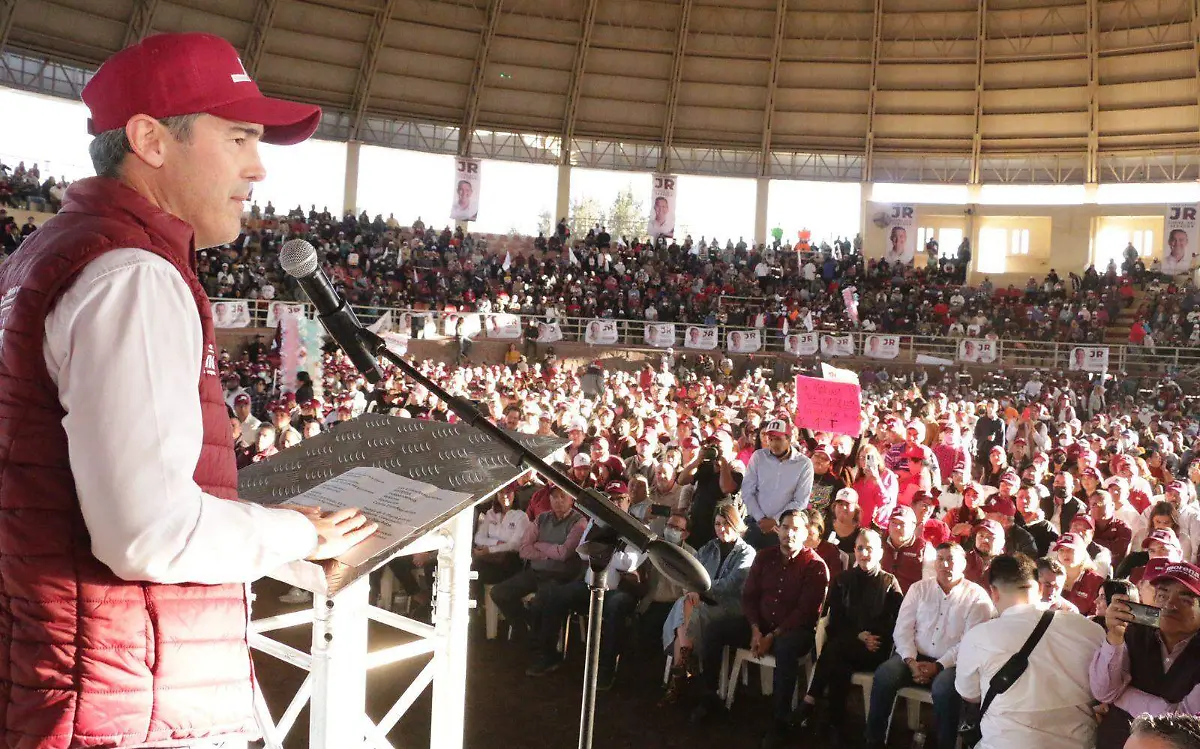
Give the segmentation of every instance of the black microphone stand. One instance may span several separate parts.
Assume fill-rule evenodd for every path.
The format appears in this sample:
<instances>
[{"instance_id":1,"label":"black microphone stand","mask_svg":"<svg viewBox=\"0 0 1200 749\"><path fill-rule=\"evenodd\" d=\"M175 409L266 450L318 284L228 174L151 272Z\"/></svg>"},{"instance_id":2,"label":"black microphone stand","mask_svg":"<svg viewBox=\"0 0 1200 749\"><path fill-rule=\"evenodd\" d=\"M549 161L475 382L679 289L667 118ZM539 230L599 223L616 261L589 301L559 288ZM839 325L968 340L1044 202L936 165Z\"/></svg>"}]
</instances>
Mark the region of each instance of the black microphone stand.
<instances>
[{"instance_id":1,"label":"black microphone stand","mask_svg":"<svg viewBox=\"0 0 1200 749\"><path fill-rule=\"evenodd\" d=\"M582 488L569 477L551 465L485 417L469 402L451 394L402 357L391 351L382 337L361 326L357 334L376 355L394 364L403 374L426 388L447 403L449 410L465 423L482 431L513 450L525 466L534 470L573 498L584 514L609 528L630 545L645 552L660 572L687 591L704 592L710 588L712 582L707 572L697 559L680 547L659 537L619 508L597 490Z\"/></svg>"},{"instance_id":2,"label":"black microphone stand","mask_svg":"<svg viewBox=\"0 0 1200 749\"><path fill-rule=\"evenodd\" d=\"M514 450L526 466L533 469L574 498L580 509L595 521L587 542L579 548L589 559L589 620L580 721L578 749L591 749L594 721L606 571L619 539L645 552L660 572L689 591L706 592L711 586L710 576L698 560L680 547L658 537L594 489L584 489L486 418L471 403L451 394L403 358L390 350L382 337L361 326L357 334L371 351L395 365L405 375L423 386L447 403L449 409L465 423L480 430Z\"/></svg>"}]
</instances>

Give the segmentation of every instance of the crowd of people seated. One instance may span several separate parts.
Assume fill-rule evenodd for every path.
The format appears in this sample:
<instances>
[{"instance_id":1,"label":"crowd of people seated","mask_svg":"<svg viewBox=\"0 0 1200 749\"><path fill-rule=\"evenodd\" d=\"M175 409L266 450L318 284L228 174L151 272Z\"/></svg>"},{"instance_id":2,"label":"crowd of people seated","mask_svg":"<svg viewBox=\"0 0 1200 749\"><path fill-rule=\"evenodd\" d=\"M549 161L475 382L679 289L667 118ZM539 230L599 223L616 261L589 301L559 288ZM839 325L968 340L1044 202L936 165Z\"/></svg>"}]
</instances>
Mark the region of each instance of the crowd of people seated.
<instances>
[{"instance_id":1,"label":"crowd of people seated","mask_svg":"<svg viewBox=\"0 0 1200 749\"><path fill-rule=\"evenodd\" d=\"M598 361L576 371L550 357L504 365L418 363L423 372L512 431L561 436L568 444L552 460L582 486L594 486L657 534L695 554L714 581L707 594L688 593L660 574L639 550L619 544L607 565L599 687L618 690L630 659L669 657L672 664L658 710L687 709L695 721L720 720L724 704L717 694L727 652L774 658L772 714L763 718L763 746L782 746L807 731L844 745L884 746L897 693L906 686L931 690L937 747L954 747L960 720L987 692L994 676L1048 611L1055 611L1025 678L992 701L980 722L987 746L1121 747L1140 714L1164 721L1200 707L1200 567L1194 566L1200 522L1200 411L1176 381L1028 373L991 398L952 372L893 373L864 387L861 437L798 429L792 380L758 369L727 377L697 372L667 357L636 372L608 371ZM532 679L563 667L557 634L568 612L586 612L585 562L578 550L593 528L568 494L526 472L479 510L473 558L487 595L531 653L526 674ZM270 390L271 354L260 339L242 356L221 355L240 463L260 460L368 410L425 420L454 421L445 401L394 373L375 388L365 383L339 352L327 352L320 382L300 377L294 392ZM391 565L420 608L429 604L414 573L434 560L407 556ZM862 728L848 709L856 673L872 679ZM1153 621L1135 606L1138 602L1156 607ZM633 626L656 634L631 639Z\"/></svg>"},{"instance_id":2,"label":"crowd of people seated","mask_svg":"<svg viewBox=\"0 0 1200 749\"><path fill-rule=\"evenodd\" d=\"M1200 289L1157 273L1157 263L1148 268L1136 251L1103 269L1052 270L1041 280L1031 277L1024 287L996 288L986 277L977 287L964 284L971 257L969 243L946 255L931 242L922 267L890 266L883 260L863 257L861 237L813 245L803 253L780 237L763 245L731 240L614 238L599 224L582 237L571 236L564 219L546 237L485 236L416 222L402 225L394 216L338 215L325 209L295 207L284 214L269 202L264 208L255 203L246 215L243 234L234 244L200 253L199 272L208 294L221 298L304 299L298 287L279 267L276 250L287 238L306 238L321 250L327 269L352 304L375 308L454 309L548 317L611 318L796 330L809 317L820 330L858 330L930 336L994 336L1016 340L1104 343L1107 329L1136 299L1135 285L1147 290L1136 308L1129 343L1151 347L1200 345ZM17 206L56 211L66 184L51 178L41 184L37 166L21 164L11 171L0 165L0 201ZM5 253L14 251L29 225L2 214ZM859 305L854 316L848 312L841 290L854 287Z\"/></svg>"}]
</instances>

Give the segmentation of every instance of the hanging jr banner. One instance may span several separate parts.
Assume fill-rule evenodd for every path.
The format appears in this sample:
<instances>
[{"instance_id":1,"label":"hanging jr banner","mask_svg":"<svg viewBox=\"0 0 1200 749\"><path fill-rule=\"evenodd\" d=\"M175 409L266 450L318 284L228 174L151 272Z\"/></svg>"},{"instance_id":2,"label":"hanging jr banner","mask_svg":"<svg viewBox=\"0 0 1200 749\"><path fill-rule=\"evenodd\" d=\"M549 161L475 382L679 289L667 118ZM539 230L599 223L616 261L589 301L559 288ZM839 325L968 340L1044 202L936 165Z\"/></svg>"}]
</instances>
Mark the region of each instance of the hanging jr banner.
<instances>
[{"instance_id":1,"label":"hanging jr banner","mask_svg":"<svg viewBox=\"0 0 1200 749\"><path fill-rule=\"evenodd\" d=\"M480 160L462 157L455 157L455 183L454 194L450 216L452 220L468 222L476 220L478 212L480 189Z\"/></svg>"},{"instance_id":2,"label":"hanging jr banner","mask_svg":"<svg viewBox=\"0 0 1200 749\"><path fill-rule=\"evenodd\" d=\"M715 327L702 327L690 326L686 330L684 348L703 350L712 350L716 349L718 341L718 329Z\"/></svg>"},{"instance_id":3,"label":"hanging jr banner","mask_svg":"<svg viewBox=\"0 0 1200 749\"><path fill-rule=\"evenodd\" d=\"M915 212L913 205L892 205L888 214L887 233L884 255L884 259L891 267L897 264L906 265L912 265L915 256L916 244Z\"/></svg>"},{"instance_id":4,"label":"hanging jr banner","mask_svg":"<svg viewBox=\"0 0 1200 749\"><path fill-rule=\"evenodd\" d=\"M251 326L251 319L248 301L229 301L213 302L212 307L214 328L242 328Z\"/></svg>"},{"instance_id":5,"label":"hanging jr banner","mask_svg":"<svg viewBox=\"0 0 1200 749\"><path fill-rule=\"evenodd\" d=\"M501 339L512 340L519 339L522 333L521 320L520 316L505 313L489 315L487 323L486 337L492 339Z\"/></svg>"},{"instance_id":6,"label":"hanging jr banner","mask_svg":"<svg viewBox=\"0 0 1200 749\"><path fill-rule=\"evenodd\" d=\"M1068 365L1071 371L1083 371L1099 373L1108 372L1109 348L1097 346L1079 346L1071 349Z\"/></svg>"},{"instance_id":7,"label":"hanging jr banner","mask_svg":"<svg viewBox=\"0 0 1200 749\"><path fill-rule=\"evenodd\" d=\"M848 334L844 335L836 336L826 334L821 337L820 346L821 354L828 357L847 356L854 356L855 350L853 336Z\"/></svg>"},{"instance_id":8,"label":"hanging jr banner","mask_svg":"<svg viewBox=\"0 0 1200 749\"><path fill-rule=\"evenodd\" d=\"M758 329L752 329L750 330L732 331L727 334L727 351L731 353L753 353L762 349L762 331Z\"/></svg>"},{"instance_id":9,"label":"hanging jr banner","mask_svg":"<svg viewBox=\"0 0 1200 749\"><path fill-rule=\"evenodd\" d=\"M653 182L651 212L649 219L648 233L652 239L661 236L673 236L675 228L677 175L653 174Z\"/></svg>"},{"instance_id":10,"label":"hanging jr banner","mask_svg":"<svg viewBox=\"0 0 1200 749\"><path fill-rule=\"evenodd\" d=\"M1193 204L1168 205L1165 216L1165 243L1161 268L1165 275L1176 275L1191 271L1196 253L1195 247L1197 226L1197 206Z\"/></svg>"},{"instance_id":11,"label":"hanging jr banner","mask_svg":"<svg viewBox=\"0 0 1200 749\"><path fill-rule=\"evenodd\" d=\"M880 359L895 359L899 356L900 338L896 335L886 335L870 334L865 337L863 353L865 357Z\"/></svg>"},{"instance_id":12,"label":"hanging jr banner","mask_svg":"<svg viewBox=\"0 0 1200 749\"><path fill-rule=\"evenodd\" d=\"M991 363L997 360L997 342L989 339L976 339L968 338L960 341L958 347L958 361L974 363Z\"/></svg>"},{"instance_id":13,"label":"hanging jr banner","mask_svg":"<svg viewBox=\"0 0 1200 749\"><path fill-rule=\"evenodd\" d=\"M644 341L647 345L659 348L663 348L672 347L675 342L675 327L674 323L646 323L644 326Z\"/></svg>"},{"instance_id":14,"label":"hanging jr banner","mask_svg":"<svg viewBox=\"0 0 1200 749\"><path fill-rule=\"evenodd\" d=\"M589 321L585 329L585 343L593 345L612 345L617 343L618 339L617 321L609 319L594 319Z\"/></svg>"},{"instance_id":15,"label":"hanging jr banner","mask_svg":"<svg viewBox=\"0 0 1200 749\"><path fill-rule=\"evenodd\" d=\"M539 322L537 327L538 333L536 343L554 343L562 340L563 336L561 328L558 322Z\"/></svg>"},{"instance_id":16,"label":"hanging jr banner","mask_svg":"<svg viewBox=\"0 0 1200 749\"><path fill-rule=\"evenodd\" d=\"M785 352L797 356L803 356L816 355L818 348L818 334L815 332L807 332L803 333L785 336Z\"/></svg>"}]
</instances>

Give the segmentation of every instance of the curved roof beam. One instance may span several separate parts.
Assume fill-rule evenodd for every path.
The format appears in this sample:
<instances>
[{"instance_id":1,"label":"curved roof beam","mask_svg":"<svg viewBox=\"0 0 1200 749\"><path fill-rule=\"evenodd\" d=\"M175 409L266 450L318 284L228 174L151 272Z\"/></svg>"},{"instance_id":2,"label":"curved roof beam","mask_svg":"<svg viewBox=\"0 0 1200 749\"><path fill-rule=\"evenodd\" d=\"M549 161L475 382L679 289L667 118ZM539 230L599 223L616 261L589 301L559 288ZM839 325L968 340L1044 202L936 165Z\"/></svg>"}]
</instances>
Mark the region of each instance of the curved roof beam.
<instances>
[{"instance_id":1,"label":"curved roof beam","mask_svg":"<svg viewBox=\"0 0 1200 749\"><path fill-rule=\"evenodd\" d=\"M242 56L242 61L247 73L251 78L255 78L265 50L267 38L272 27L278 4L278 0L258 0L250 36Z\"/></svg>"},{"instance_id":2,"label":"curved roof beam","mask_svg":"<svg viewBox=\"0 0 1200 749\"><path fill-rule=\"evenodd\" d=\"M13 24L16 12L16 7L19 0L0 0L0 50L3 50L7 43L8 36Z\"/></svg>"},{"instance_id":3,"label":"curved roof beam","mask_svg":"<svg viewBox=\"0 0 1200 749\"><path fill-rule=\"evenodd\" d=\"M883 0L875 0L874 7L871 60L870 67L870 81L868 97L868 113L864 160L865 164L864 175L864 181L868 182L873 181L874 127L877 91L878 87L878 70L881 47L883 4Z\"/></svg>"},{"instance_id":4,"label":"curved roof beam","mask_svg":"<svg viewBox=\"0 0 1200 749\"><path fill-rule=\"evenodd\" d=\"M667 173L671 168L671 159L670 155L673 143L678 96L681 82L692 4L692 0L682 0L677 41L672 63L672 76L669 84L667 106L663 129L661 152L659 158L659 170Z\"/></svg>"},{"instance_id":5,"label":"curved roof beam","mask_svg":"<svg viewBox=\"0 0 1200 749\"><path fill-rule=\"evenodd\" d=\"M560 150L560 163L568 163L574 134L578 104L591 40L598 0L586 0L586 6L582 22L581 36L576 49L567 98Z\"/></svg>"},{"instance_id":6,"label":"curved roof beam","mask_svg":"<svg viewBox=\"0 0 1200 749\"><path fill-rule=\"evenodd\" d=\"M148 35L152 27L153 18L160 0L135 0L134 7L126 27L126 31L123 39L122 48L126 48L139 42Z\"/></svg>"},{"instance_id":7,"label":"curved roof beam","mask_svg":"<svg viewBox=\"0 0 1200 749\"><path fill-rule=\"evenodd\" d=\"M969 183L978 185L981 181L981 167L982 121L987 23L987 0L978 0L976 67L974 121L974 128L972 138L972 149L969 178Z\"/></svg>"},{"instance_id":8,"label":"curved roof beam","mask_svg":"<svg viewBox=\"0 0 1200 749\"><path fill-rule=\"evenodd\" d=\"M351 117L349 140L353 141L358 140L358 135L365 116L372 84L378 65L379 56L394 9L395 0L386 0L384 6L376 10L367 41L364 46L364 53L358 73L352 99Z\"/></svg>"},{"instance_id":9,"label":"curved roof beam","mask_svg":"<svg viewBox=\"0 0 1200 749\"><path fill-rule=\"evenodd\" d=\"M767 87L763 121L760 151L759 176L767 176L770 162L770 148L775 95L776 91L779 64L787 22L788 0L778 0L777 4L773 43Z\"/></svg>"},{"instance_id":10,"label":"curved roof beam","mask_svg":"<svg viewBox=\"0 0 1200 749\"><path fill-rule=\"evenodd\" d=\"M461 157L469 155L470 145L474 135L484 85L490 46L499 22L503 0L490 0L485 25L481 31L480 41L478 46L473 76L464 112L463 122L459 134L458 152Z\"/></svg>"},{"instance_id":11,"label":"curved roof beam","mask_svg":"<svg viewBox=\"0 0 1200 749\"><path fill-rule=\"evenodd\" d=\"M1086 172L1086 182L1092 185L1099 182L1098 122L1099 118L1099 55L1098 51L1099 41L1099 19L1098 0L1087 0L1086 6L1087 16L1087 52L1089 64L1088 91L1088 122Z\"/></svg>"}]
</instances>

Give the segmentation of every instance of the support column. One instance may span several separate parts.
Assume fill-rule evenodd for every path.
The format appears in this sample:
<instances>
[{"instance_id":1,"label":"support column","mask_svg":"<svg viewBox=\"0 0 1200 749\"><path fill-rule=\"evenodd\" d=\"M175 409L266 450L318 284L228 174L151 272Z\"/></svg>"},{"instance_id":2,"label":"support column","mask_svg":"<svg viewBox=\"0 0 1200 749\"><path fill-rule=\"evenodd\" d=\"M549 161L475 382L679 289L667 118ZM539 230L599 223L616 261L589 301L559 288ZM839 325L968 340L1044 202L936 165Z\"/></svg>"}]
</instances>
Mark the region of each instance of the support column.
<instances>
[{"instance_id":1,"label":"support column","mask_svg":"<svg viewBox=\"0 0 1200 749\"><path fill-rule=\"evenodd\" d=\"M357 202L357 190L359 174L359 160L361 141L348 141L347 148L345 174L344 197L343 213L358 213Z\"/></svg>"},{"instance_id":2,"label":"support column","mask_svg":"<svg viewBox=\"0 0 1200 749\"><path fill-rule=\"evenodd\" d=\"M568 216L570 204L570 187L571 167L569 162L565 162L558 165L557 194L555 208L555 214L552 218L551 232L559 220Z\"/></svg>"},{"instance_id":3,"label":"support column","mask_svg":"<svg viewBox=\"0 0 1200 749\"><path fill-rule=\"evenodd\" d=\"M754 230L754 240L756 244L765 244L768 240L768 203L770 179L766 177L759 177L756 181L756 196Z\"/></svg>"}]
</instances>

